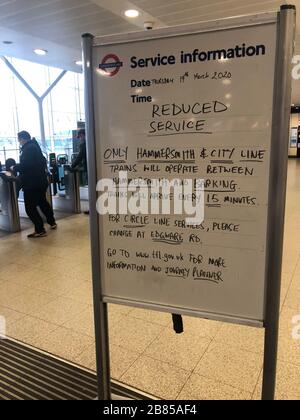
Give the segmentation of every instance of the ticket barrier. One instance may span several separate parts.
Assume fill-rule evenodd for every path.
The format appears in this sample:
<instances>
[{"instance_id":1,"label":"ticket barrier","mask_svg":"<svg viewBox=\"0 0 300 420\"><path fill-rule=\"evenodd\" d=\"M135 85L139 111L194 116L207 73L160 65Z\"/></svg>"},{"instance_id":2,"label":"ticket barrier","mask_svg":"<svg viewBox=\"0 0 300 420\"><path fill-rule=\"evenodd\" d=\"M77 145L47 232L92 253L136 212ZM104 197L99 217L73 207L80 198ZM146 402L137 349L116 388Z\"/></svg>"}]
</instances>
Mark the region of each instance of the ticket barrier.
<instances>
[{"instance_id":1,"label":"ticket barrier","mask_svg":"<svg viewBox=\"0 0 300 420\"><path fill-rule=\"evenodd\" d=\"M17 182L15 178L9 174L5 172L0 172L0 229L7 232L13 233L20 232L21 230L20 218L19 211L17 193Z\"/></svg>"},{"instance_id":2,"label":"ticket barrier","mask_svg":"<svg viewBox=\"0 0 300 420\"><path fill-rule=\"evenodd\" d=\"M88 185L88 176L86 166L85 168L83 164L78 167L75 169L79 172L80 186L81 187L87 187ZM71 163L73 164L75 161L78 155L78 153L75 153L71 155Z\"/></svg>"},{"instance_id":3,"label":"ticket barrier","mask_svg":"<svg viewBox=\"0 0 300 420\"><path fill-rule=\"evenodd\" d=\"M68 163L68 155L58 155L56 160L53 153L50 156L50 164L51 182L53 209L68 213L79 214L81 213L80 190L80 183L79 174L77 171L73 171Z\"/></svg>"}]
</instances>

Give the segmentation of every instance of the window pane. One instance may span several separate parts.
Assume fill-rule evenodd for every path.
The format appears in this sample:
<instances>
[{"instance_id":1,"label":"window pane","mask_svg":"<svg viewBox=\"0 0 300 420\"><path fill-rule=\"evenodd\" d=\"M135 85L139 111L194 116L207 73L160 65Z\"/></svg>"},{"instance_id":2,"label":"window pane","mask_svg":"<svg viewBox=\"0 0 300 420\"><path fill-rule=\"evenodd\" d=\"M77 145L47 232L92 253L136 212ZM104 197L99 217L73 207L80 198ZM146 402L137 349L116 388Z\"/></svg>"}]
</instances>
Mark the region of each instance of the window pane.
<instances>
[{"instance_id":1,"label":"window pane","mask_svg":"<svg viewBox=\"0 0 300 420\"><path fill-rule=\"evenodd\" d=\"M62 152L69 148L72 153L72 131L77 128L77 122L84 120L83 74L68 72L59 82L45 99L43 105L45 133L48 152L53 151ZM32 136L40 140L40 125L37 101L31 93L9 69L4 62L0 61L0 90L5 100L0 101L0 113L2 122L0 126L0 157L1 163L8 152L18 156L18 150L17 133L22 130L29 131ZM42 95L60 74L62 70L14 58L8 58L15 68L38 95Z\"/></svg>"}]
</instances>

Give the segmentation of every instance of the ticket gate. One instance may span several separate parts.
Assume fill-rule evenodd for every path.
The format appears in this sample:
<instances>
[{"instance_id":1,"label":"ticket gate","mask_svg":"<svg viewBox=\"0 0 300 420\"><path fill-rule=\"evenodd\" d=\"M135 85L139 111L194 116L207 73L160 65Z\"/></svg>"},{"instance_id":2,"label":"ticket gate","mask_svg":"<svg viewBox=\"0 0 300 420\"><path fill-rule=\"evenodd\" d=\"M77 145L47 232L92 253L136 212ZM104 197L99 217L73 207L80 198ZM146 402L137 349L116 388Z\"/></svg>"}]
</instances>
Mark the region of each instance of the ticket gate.
<instances>
[{"instance_id":1,"label":"ticket gate","mask_svg":"<svg viewBox=\"0 0 300 420\"><path fill-rule=\"evenodd\" d=\"M79 173L80 187L87 187L88 185L88 175L85 167L83 166L85 165L82 165L78 167L77 170ZM73 153L71 156L71 161L73 165L73 161L74 162L78 155L78 153Z\"/></svg>"},{"instance_id":2,"label":"ticket gate","mask_svg":"<svg viewBox=\"0 0 300 420\"><path fill-rule=\"evenodd\" d=\"M64 176L65 196L64 194L65 201L68 205L70 212L77 214L81 214L80 188L80 182L79 173L76 171L72 171L70 165L63 165L64 172Z\"/></svg>"},{"instance_id":3,"label":"ticket gate","mask_svg":"<svg viewBox=\"0 0 300 420\"><path fill-rule=\"evenodd\" d=\"M21 228L19 211L17 193L17 187L16 180L11 176L7 176L9 175L0 171L0 229L8 232L13 233L20 232Z\"/></svg>"},{"instance_id":4,"label":"ticket gate","mask_svg":"<svg viewBox=\"0 0 300 420\"><path fill-rule=\"evenodd\" d=\"M50 167L52 191L52 198L53 208L62 212L79 214L81 213L80 190L80 180L78 172L72 170L70 165L68 165L68 155L59 155L56 159L54 154L50 154Z\"/></svg>"}]
</instances>

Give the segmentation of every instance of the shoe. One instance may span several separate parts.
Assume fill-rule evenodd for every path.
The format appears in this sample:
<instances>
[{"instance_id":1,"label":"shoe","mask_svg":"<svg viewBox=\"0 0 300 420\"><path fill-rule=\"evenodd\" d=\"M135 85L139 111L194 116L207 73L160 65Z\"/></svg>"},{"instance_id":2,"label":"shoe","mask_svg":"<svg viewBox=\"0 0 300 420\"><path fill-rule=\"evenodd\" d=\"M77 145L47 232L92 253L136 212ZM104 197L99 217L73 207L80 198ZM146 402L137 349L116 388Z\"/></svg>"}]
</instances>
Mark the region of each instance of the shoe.
<instances>
[{"instance_id":1,"label":"shoe","mask_svg":"<svg viewBox=\"0 0 300 420\"><path fill-rule=\"evenodd\" d=\"M88 211L84 211L85 216L86 215L89 215L91 213Z\"/></svg>"},{"instance_id":2,"label":"shoe","mask_svg":"<svg viewBox=\"0 0 300 420\"><path fill-rule=\"evenodd\" d=\"M52 230L56 230L58 227L59 226L55 223L52 225L50 225L50 229Z\"/></svg>"},{"instance_id":3,"label":"shoe","mask_svg":"<svg viewBox=\"0 0 300 420\"><path fill-rule=\"evenodd\" d=\"M44 231L40 233L35 232L27 236L28 239L37 238L45 237L47 236L47 232L45 231Z\"/></svg>"}]
</instances>

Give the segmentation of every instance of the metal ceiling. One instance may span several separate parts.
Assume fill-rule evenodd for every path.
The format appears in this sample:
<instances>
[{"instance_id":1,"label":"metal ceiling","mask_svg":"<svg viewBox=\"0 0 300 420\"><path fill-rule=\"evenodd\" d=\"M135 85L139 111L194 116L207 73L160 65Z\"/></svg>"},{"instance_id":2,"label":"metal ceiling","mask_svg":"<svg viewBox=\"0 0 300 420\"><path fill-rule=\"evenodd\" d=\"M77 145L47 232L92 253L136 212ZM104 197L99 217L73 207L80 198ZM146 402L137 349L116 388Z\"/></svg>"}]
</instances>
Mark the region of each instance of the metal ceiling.
<instances>
[{"instance_id":1,"label":"metal ceiling","mask_svg":"<svg viewBox=\"0 0 300 420\"><path fill-rule=\"evenodd\" d=\"M296 44L296 53L300 54L300 0L284 1L280 0L210 0L100 0L0 0L0 55L8 55L70 70L77 71L81 70L75 65L75 61L80 59L81 55L80 45L82 33L89 32L95 35L102 35L135 31L143 27L144 21L153 21L156 27L171 26L240 15L276 10L284 3L292 3L298 5L298 30ZM130 8L137 8L142 13L138 19L129 19L124 16L124 11ZM32 51L36 48L42 48L48 50L48 54L43 57L36 56ZM13 41L11 45L3 44L3 41ZM297 100L300 104L300 88Z\"/></svg>"}]
</instances>

